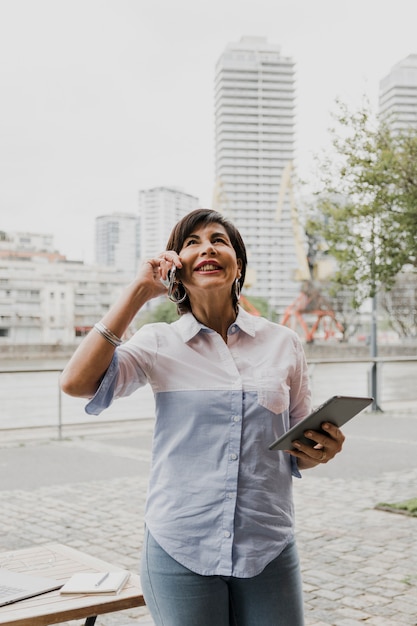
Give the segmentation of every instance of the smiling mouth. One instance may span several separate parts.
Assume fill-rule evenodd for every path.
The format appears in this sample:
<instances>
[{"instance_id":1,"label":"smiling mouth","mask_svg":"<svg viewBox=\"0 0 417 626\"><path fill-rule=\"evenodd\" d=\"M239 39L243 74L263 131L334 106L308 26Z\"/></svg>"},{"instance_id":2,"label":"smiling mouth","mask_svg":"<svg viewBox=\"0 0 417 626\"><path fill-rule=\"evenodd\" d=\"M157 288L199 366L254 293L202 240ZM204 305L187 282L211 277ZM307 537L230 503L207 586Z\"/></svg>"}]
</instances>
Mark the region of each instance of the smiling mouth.
<instances>
[{"instance_id":1,"label":"smiling mouth","mask_svg":"<svg viewBox=\"0 0 417 626\"><path fill-rule=\"evenodd\" d=\"M217 270L221 269L220 266L208 263L207 264L197 267L195 271L206 272L214 271Z\"/></svg>"}]
</instances>

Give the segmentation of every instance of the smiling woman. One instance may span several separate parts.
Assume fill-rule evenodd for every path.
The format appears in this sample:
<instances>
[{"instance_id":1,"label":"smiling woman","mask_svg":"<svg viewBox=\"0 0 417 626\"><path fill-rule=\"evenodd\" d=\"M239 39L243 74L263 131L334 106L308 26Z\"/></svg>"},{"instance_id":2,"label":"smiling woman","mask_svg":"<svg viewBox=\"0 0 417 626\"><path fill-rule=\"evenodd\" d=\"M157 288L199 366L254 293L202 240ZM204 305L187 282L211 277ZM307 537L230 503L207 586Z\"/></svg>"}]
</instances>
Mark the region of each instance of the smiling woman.
<instances>
[{"instance_id":1,"label":"smiling woman","mask_svg":"<svg viewBox=\"0 0 417 626\"><path fill-rule=\"evenodd\" d=\"M238 271L234 277L230 291L233 306L237 308L238 297L245 281L247 258L245 245L239 232L234 225L217 212L210 210L200 209L190 213L175 226L167 243L167 249L176 251L181 258L191 256L193 253L184 249L197 247L200 251L203 244L202 239L206 238L206 243L210 244L210 248L205 250L204 258L200 259L199 265L205 265L207 260L218 265L220 262L216 250L227 252L231 247L234 251ZM178 309L180 314L193 310L188 296Z\"/></svg>"},{"instance_id":2,"label":"smiling woman","mask_svg":"<svg viewBox=\"0 0 417 626\"><path fill-rule=\"evenodd\" d=\"M227 626L231 623L270 626L275 623L277 614L286 626L302 626L303 614L300 571L294 535L292 476L300 476L300 471L330 460L341 450L344 438L339 429L328 423L324 431L311 433L312 446L301 443L297 451L269 451L269 444L310 413L309 373L300 340L292 330L246 313L238 304L247 264L245 245L236 227L215 211L199 209L185 216L173 229L165 252L146 261L131 285L78 348L62 375L62 388L70 394L91 397L85 409L90 414L100 414L116 397L126 396L148 383L153 387L156 411L151 468L145 519L146 529L141 575L145 600L157 625L188 626ZM180 318L171 324L161 323L145 325L124 344L120 339L137 312L148 300L165 293L178 303Z\"/></svg>"},{"instance_id":3,"label":"smiling woman","mask_svg":"<svg viewBox=\"0 0 417 626\"><path fill-rule=\"evenodd\" d=\"M178 304L178 310L180 314L191 311L200 322L210 325L217 318L214 329L226 340L228 328L236 316L238 300L246 269L246 252L244 244L237 230L218 213L201 209L192 213L175 227L166 248L174 250L179 254L183 267L176 272L177 289L184 294Z\"/></svg>"}]
</instances>

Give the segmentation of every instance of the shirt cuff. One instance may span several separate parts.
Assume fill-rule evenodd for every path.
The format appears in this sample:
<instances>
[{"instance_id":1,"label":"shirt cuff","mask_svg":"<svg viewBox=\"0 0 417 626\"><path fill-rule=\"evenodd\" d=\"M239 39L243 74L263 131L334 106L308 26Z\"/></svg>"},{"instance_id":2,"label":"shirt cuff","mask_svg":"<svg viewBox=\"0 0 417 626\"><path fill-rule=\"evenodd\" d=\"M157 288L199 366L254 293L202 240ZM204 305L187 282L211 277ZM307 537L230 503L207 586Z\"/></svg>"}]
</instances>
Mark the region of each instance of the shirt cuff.
<instances>
[{"instance_id":1,"label":"shirt cuff","mask_svg":"<svg viewBox=\"0 0 417 626\"><path fill-rule=\"evenodd\" d=\"M112 404L118 375L118 360L117 349L114 353L112 360L95 394L85 406L85 413L92 415L98 415Z\"/></svg>"},{"instance_id":2,"label":"shirt cuff","mask_svg":"<svg viewBox=\"0 0 417 626\"><path fill-rule=\"evenodd\" d=\"M292 456L291 457L291 470L292 476L298 478L302 478L302 475L298 467L298 463L296 458Z\"/></svg>"}]
</instances>

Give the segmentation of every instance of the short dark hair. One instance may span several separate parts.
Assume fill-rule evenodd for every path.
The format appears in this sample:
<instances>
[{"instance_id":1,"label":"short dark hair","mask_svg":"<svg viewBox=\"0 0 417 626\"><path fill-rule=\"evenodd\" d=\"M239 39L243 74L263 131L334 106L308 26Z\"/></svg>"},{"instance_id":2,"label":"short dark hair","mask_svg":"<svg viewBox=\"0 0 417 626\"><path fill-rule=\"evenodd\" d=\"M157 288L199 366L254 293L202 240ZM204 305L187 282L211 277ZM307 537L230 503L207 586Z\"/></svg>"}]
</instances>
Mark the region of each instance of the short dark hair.
<instances>
[{"instance_id":1,"label":"short dark hair","mask_svg":"<svg viewBox=\"0 0 417 626\"><path fill-rule=\"evenodd\" d=\"M166 250L173 250L179 254L188 236L194 232L197 226L205 225L213 223L218 223L223 226L228 235L237 257L241 262L241 275L239 279L240 288L242 288L244 283L247 264L247 259L246 248L241 235L237 228L226 218L218 212L210 209L196 209L185 216L174 226L167 243ZM180 314L191 311L191 305L188 297L177 307ZM232 298L234 306L237 306L237 300L234 287L232 289Z\"/></svg>"}]
</instances>

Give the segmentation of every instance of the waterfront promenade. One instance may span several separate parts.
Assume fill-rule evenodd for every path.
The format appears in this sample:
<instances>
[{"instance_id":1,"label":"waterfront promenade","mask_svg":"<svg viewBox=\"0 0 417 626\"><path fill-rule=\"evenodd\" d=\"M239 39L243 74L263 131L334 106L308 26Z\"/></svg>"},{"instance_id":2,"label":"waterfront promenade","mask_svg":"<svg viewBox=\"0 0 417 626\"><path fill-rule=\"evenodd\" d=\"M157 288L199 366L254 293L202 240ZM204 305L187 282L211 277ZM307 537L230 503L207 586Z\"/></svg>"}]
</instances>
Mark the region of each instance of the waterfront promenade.
<instances>
[{"instance_id":1,"label":"waterfront promenade","mask_svg":"<svg viewBox=\"0 0 417 626\"><path fill-rule=\"evenodd\" d=\"M374 509L378 502L398 501L417 496L417 412L408 411L402 414L388 413L379 414L363 413L344 427L347 438L343 453L331 463L306 472L301 480L295 480L296 525L303 572L307 626L415 626L417 621L417 519ZM77 425L68 430L61 441L57 441L55 429L4 431L0 434L0 493L1 503L0 526L0 550L16 549L51 542L64 543L134 571L138 570L143 534L143 514L149 464L153 421L142 419L132 424L106 424L99 420L96 426ZM99 626L150 626L152 622L145 608L99 617Z\"/></svg>"}]
</instances>

